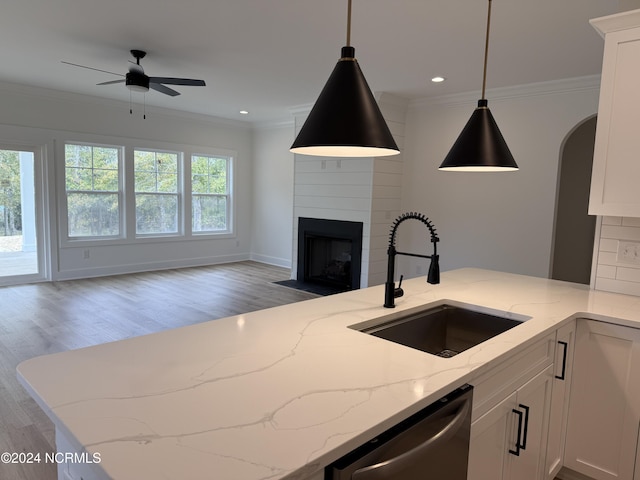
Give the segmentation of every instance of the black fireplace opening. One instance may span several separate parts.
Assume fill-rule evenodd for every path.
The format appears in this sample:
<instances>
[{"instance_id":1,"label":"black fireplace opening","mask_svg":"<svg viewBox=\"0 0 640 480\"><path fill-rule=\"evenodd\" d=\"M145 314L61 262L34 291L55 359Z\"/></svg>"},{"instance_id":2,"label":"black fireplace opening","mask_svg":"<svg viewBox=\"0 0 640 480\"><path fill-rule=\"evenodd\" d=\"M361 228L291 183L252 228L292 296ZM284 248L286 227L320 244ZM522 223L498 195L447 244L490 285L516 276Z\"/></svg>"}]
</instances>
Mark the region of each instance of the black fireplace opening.
<instances>
[{"instance_id":1,"label":"black fireplace opening","mask_svg":"<svg viewBox=\"0 0 640 480\"><path fill-rule=\"evenodd\" d=\"M346 291L360 288L360 283L362 256L362 236L363 226L362 222L356 222L299 217L298 226L298 269L297 280L305 283L321 285L339 291Z\"/></svg>"}]
</instances>

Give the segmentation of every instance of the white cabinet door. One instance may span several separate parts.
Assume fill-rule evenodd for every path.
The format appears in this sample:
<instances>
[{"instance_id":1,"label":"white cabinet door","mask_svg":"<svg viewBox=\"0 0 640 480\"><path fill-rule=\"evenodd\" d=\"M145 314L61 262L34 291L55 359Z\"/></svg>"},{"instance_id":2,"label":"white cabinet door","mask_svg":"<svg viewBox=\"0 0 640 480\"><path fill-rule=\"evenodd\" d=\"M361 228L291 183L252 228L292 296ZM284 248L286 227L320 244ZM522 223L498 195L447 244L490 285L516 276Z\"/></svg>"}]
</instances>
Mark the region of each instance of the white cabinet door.
<instances>
[{"instance_id":1,"label":"white cabinet door","mask_svg":"<svg viewBox=\"0 0 640 480\"><path fill-rule=\"evenodd\" d=\"M573 321L557 330L557 336L554 366L554 375L550 411L549 429L546 459L546 480L553 480L563 466L564 456L564 447L566 436L566 421L568 413L570 393L575 335L575 321Z\"/></svg>"},{"instance_id":2,"label":"white cabinet door","mask_svg":"<svg viewBox=\"0 0 640 480\"><path fill-rule=\"evenodd\" d=\"M473 423L471 427L471 436L469 458L468 480L543 480L545 471L545 457L552 383L553 365L544 370Z\"/></svg>"},{"instance_id":3,"label":"white cabinet door","mask_svg":"<svg viewBox=\"0 0 640 480\"><path fill-rule=\"evenodd\" d=\"M629 28L625 25L628 29L606 33L599 102L589 207L589 214L640 217L640 190L637 185L637 180L640 176L640 164L637 153L640 149L640 138L637 127L640 123L640 33L640 28ZM637 22L638 15L636 10L630 17L629 23ZM594 26L599 27L598 20L594 20ZM611 28L604 22L605 28ZM640 27L640 21L635 26Z\"/></svg>"},{"instance_id":4,"label":"white cabinet door","mask_svg":"<svg viewBox=\"0 0 640 480\"><path fill-rule=\"evenodd\" d=\"M638 409L640 394L640 330L601 322L579 319L577 323L573 371L565 453L565 466L596 480L633 479L640 415Z\"/></svg>"},{"instance_id":5,"label":"white cabinet door","mask_svg":"<svg viewBox=\"0 0 640 480\"><path fill-rule=\"evenodd\" d=\"M553 364L532 379L517 391L517 409L523 412L521 442L518 455L510 456L506 464L507 474L505 478L512 480L543 480L545 476L545 462L553 375Z\"/></svg>"},{"instance_id":6,"label":"white cabinet door","mask_svg":"<svg viewBox=\"0 0 640 480\"><path fill-rule=\"evenodd\" d=\"M510 449L515 450L514 424L516 417L513 411L516 406L516 393L514 392L474 422L471 427L471 432L468 468L468 480L502 480L507 457Z\"/></svg>"}]
</instances>

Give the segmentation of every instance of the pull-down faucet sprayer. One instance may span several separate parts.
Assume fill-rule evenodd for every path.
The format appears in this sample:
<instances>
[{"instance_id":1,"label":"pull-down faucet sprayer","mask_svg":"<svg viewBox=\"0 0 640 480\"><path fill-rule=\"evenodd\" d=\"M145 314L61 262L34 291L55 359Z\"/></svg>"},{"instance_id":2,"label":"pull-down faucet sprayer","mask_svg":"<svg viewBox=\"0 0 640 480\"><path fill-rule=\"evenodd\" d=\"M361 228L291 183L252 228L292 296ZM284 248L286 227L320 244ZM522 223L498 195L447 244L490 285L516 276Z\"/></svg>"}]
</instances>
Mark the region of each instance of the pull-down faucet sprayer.
<instances>
[{"instance_id":1,"label":"pull-down faucet sprayer","mask_svg":"<svg viewBox=\"0 0 640 480\"><path fill-rule=\"evenodd\" d=\"M395 286L394 275L396 255L401 255L418 257L423 258L429 258L431 261L427 277L427 282L431 284L436 284L440 283L439 255L437 253L437 243L439 239L432 223L424 214L413 212L401 214L394 222L390 234L388 252L388 261L387 280L385 284L385 295L384 308L395 308L394 299L403 295L404 293L401 287L402 275L397 289ZM398 227L401 223L409 219L415 219L420 221L426 225L429 230L434 250L431 256L417 254L397 251L395 247L395 238Z\"/></svg>"}]
</instances>

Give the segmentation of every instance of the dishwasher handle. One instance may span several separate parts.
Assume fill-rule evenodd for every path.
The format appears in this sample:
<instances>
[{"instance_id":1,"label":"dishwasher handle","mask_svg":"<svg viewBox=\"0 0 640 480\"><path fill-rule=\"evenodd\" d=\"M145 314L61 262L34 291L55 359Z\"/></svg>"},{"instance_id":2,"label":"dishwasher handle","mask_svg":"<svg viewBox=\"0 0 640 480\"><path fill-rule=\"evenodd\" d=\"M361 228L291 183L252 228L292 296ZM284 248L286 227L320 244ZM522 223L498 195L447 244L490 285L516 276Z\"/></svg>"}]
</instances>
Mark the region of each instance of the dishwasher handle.
<instances>
[{"instance_id":1,"label":"dishwasher handle","mask_svg":"<svg viewBox=\"0 0 640 480\"><path fill-rule=\"evenodd\" d=\"M412 449L386 461L358 469L351 476L351 480L387 480L408 466L414 463L414 458L422 455L435 445L442 441L446 440L456 433L465 421L471 407L471 399L467 398L459 408L453 419L437 433L422 443Z\"/></svg>"}]
</instances>

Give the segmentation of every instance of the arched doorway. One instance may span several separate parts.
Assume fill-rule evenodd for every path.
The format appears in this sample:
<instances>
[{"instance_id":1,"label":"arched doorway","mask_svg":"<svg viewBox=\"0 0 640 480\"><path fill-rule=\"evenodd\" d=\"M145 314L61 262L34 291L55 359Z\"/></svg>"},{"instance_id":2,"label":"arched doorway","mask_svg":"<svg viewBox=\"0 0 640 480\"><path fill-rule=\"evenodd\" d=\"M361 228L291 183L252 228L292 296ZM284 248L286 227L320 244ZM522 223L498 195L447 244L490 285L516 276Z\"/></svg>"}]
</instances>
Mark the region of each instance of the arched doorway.
<instances>
[{"instance_id":1,"label":"arched doorway","mask_svg":"<svg viewBox=\"0 0 640 480\"><path fill-rule=\"evenodd\" d=\"M575 128L566 138L561 154L556 206L551 278L585 284L590 284L596 217L588 215L588 206L596 123L596 116L586 120Z\"/></svg>"}]
</instances>

